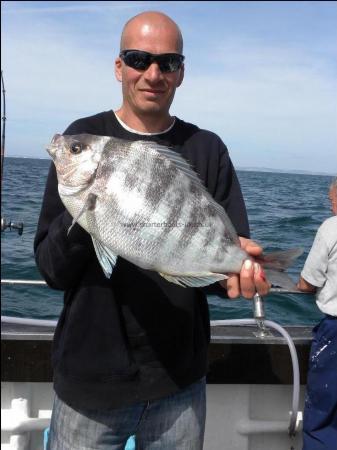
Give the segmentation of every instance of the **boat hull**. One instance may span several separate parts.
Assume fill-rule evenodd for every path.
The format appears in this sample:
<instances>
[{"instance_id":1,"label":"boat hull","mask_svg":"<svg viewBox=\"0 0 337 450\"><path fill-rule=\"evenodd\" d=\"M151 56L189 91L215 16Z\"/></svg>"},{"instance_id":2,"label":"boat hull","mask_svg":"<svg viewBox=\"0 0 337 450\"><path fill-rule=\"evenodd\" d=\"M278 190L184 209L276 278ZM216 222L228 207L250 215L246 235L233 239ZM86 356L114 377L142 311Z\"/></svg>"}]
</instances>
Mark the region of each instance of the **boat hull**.
<instances>
[{"instance_id":1,"label":"boat hull","mask_svg":"<svg viewBox=\"0 0 337 450\"><path fill-rule=\"evenodd\" d=\"M209 368L207 376L207 414L204 450L283 450L287 448L301 449L300 423L298 432L295 438L290 438L287 433L292 397L292 366L289 351L284 339L276 335L262 339L255 336L256 327L211 326L212 337L209 349ZM8 448L24 450L43 450L43 431L48 425L53 401L52 378L52 369L50 363L50 356L54 327L41 327L37 325L11 324L4 322L2 326L2 367L1 371L2 389L2 414L3 418L1 450ZM311 329L307 327L286 327L294 342L298 353L301 385L300 410L303 410L304 395L311 339ZM18 415L22 418L21 423L10 418Z\"/></svg>"}]
</instances>

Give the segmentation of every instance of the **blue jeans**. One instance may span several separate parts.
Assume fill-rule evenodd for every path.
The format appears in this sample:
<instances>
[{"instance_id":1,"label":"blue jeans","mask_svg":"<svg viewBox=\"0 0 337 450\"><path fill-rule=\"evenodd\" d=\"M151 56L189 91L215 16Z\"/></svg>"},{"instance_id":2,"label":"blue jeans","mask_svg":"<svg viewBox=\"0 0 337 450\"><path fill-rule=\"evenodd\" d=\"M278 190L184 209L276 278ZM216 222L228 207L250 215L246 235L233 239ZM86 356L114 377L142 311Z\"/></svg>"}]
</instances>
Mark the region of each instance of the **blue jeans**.
<instances>
[{"instance_id":1,"label":"blue jeans","mask_svg":"<svg viewBox=\"0 0 337 450\"><path fill-rule=\"evenodd\" d=\"M84 410L76 411L67 405L55 395L48 445L48 450L123 450L129 437L135 434L137 450L201 450L203 445L206 409L205 388L206 384L204 378L173 395L154 401L139 403L129 407L107 410Z\"/></svg>"},{"instance_id":2,"label":"blue jeans","mask_svg":"<svg viewBox=\"0 0 337 450\"><path fill-rule=\"evenodd\" d=\"M307 385L303 423L303 450L337 450L337 317L327 316L313 329L313 339L311 349Z\"/></svg>"}]
</instances>

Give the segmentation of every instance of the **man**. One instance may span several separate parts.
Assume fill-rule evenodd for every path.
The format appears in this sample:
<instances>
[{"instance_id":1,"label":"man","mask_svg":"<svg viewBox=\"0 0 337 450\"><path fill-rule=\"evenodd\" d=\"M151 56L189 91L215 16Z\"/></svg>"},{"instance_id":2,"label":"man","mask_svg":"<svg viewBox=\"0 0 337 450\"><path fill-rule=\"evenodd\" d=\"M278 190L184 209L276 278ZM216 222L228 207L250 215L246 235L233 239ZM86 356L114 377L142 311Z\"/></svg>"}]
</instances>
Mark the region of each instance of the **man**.
<instances>
[{"instance_id":1,"label":"man","mask_svg":"<svg viewBox=\"0 0 337 450\"><path fill-rule=\"evenodd\" d=\"M54 337L53 357L55 398L49 444L51 449L122 449L129 436L136 435L138 449L202 449L205 418L205 381L209 324L207 299L201 289L183 288L168 282L156 273L140 269L122 258L118 259L110 280L106 279L96 257L89 235L77 224L67 236L72 219L63 206L58 195L55 169L52 164L48 178L35 243L36 260L41 273L51 287L65 291L64 306ZM152 140L172 147L191 163L211 194L227 211L241 238L242 246L253 256L261 253L262 249L249 240L249 230L246 212L239 184L226 148L218 136L171 116L169 110L177 88L181 85L184 75L182 34L176 24L166 15L156 12L145 12L131 19L124 27L121 39L121 52L115 63L116 79L122 83L123 104L116 112L109 111L76 121L67 128L65 134L87 133L111 136L131 140ZM257 290L262 296L267 293L269 286L259 265L247 261L239 275L230 276L226 285L229 297L244 296L251 299Z\"/></svg>"},{"instance_id":2,"label":"man","mask_svg":"<svg viewBox=\"0 0 337 450\"><path fill-rule=\"evenodd\" d=\"M337 346L337 177L330 186L329 195L334 216L324 221L318 230L313 244L302 271L298 286L302 291L316 293L316 304L325 315L319 324L313 329L313 340L311 349L307 382L307 392L305 404L303 426L303 450L335 450L337 441L337 356L336 352Z\"/></svg>"}]
</instances>

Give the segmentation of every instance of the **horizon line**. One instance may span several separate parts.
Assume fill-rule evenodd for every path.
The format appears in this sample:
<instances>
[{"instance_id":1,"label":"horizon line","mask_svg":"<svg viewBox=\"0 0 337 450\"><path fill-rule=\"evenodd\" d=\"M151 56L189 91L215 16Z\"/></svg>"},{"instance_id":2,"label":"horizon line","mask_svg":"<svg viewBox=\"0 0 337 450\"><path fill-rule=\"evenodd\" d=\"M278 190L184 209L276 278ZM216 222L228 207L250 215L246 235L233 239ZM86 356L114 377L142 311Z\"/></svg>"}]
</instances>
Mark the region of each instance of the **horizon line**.
<instances>
[{"instance_id":1,"label":"horizon line","mask_svg":"<svg viewBox=\"0 0 337 450\"><path fill-rule=\"evenodd\" d=\"M316 175L336 177L336 174L329 172L316 171L297 169L278 169L266 167L255 167L235 166L235 171L243 171L262 172L285 173L289 174L312 175ZM26 159L47 160L52 161L52 159L47 157L40 157L16 155L5 155L4 158L15 158Z\"/></svg>"}]
</instances>

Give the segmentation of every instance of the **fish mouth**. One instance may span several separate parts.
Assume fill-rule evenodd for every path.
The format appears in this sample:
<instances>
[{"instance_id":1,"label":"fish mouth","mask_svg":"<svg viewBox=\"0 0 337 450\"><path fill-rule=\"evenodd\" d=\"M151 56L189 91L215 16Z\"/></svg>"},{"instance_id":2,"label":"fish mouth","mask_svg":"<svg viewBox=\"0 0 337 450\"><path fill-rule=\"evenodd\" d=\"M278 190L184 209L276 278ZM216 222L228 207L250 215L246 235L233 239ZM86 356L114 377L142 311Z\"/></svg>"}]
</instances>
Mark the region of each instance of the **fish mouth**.
<instances>
[{"instance_id":1,"label":"fish mouth","mask_svg":"<svg viewBox=\"0 0 337 450\"><path fill-rule=\"evenodd\" d=\"M55 134L51 141L51 142L46 148L47 151L53 159L55 157L60 143L60 138L63 136L60 134Z\"/></svg>"},{"instance_id":2,"label":"fish mouth","mask_svg":"<svg viewBox=\"0 0 337 450\"><path fill-rule=\"evenodd\" d=\"M49 144L46 148L46 149L50 156L54 159L56 157L57 149L58 151L58 146L56 146Z\"/></svg>"}]
</instances>

